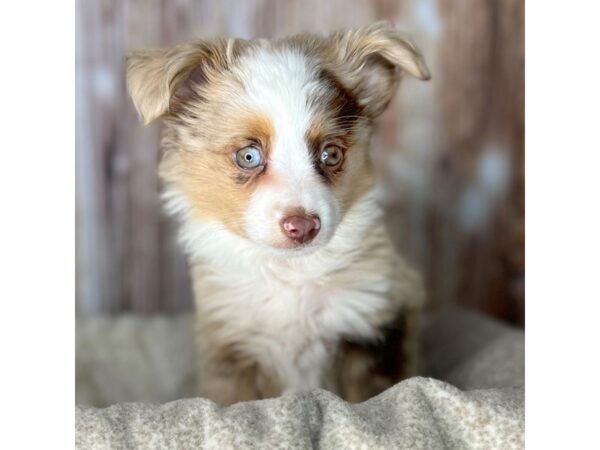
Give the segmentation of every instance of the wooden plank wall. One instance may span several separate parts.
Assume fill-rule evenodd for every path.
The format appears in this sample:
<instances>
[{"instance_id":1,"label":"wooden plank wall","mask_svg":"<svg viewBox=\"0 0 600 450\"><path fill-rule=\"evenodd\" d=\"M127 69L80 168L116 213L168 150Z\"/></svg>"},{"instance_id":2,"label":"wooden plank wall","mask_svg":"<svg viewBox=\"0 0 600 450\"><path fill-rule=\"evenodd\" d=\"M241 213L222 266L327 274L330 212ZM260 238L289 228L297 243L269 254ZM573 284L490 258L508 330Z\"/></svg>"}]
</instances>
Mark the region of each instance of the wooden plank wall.
<instances>
[{"instance_id":1,"label":"wooden plank wall","mask_svg":"<svg viewBox=\"0 0 600 450\"><path fill-rule=\"evenodd\" d=\"M406 79L388 111L382 117L372 151L379 173L388 187L388 221L400 246L425 273L432 308L454 302L479 309L515 323L523 324L524 301L524 8L521 0L287 0L201 0L78 0L76 4L76 51L77 311L80 315L135 313L174 313L192 308L185 262L173 239L174 226L159 210L157 169L160 124L141 128L125 90L123 56L130 49L174 44L198 36L231 35L242 37L275 36L304 31L320 32L385 19L394 21L407 31L423 51L434 77L428 84Z\"/></svg>"}]
</instances>

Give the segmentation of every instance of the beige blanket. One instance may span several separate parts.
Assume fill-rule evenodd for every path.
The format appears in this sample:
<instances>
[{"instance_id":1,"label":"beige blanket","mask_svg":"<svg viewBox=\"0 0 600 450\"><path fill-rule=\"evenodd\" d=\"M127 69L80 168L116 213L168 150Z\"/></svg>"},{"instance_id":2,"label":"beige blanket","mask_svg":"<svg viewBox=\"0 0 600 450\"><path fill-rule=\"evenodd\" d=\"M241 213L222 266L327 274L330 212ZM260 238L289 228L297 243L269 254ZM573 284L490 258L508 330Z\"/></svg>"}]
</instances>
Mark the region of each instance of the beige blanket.
<instances>
[{"instance_id":1,"label":"beige blanket","mask_svg":"<svg viewBox=\"0 0 600 450\"><path fill-rule=\"evenodd\" d=\"M325 391L317 390L308 393L287 395L276 399L242 403L223 409L207 400L194 397L194 355L191 335L192 322L189 317L143 319L135 318L79 320L77 324L76 443L78 448L168 449L207 448L251 448L412 449L476 448L487 449L523 448L524 439L524 341L522 332L474 313L458 310L447 310L425 317L422 329L423 356L422 371L425 376L404 381L365 403L352 405Z\"/></svg>"}]
</instances>

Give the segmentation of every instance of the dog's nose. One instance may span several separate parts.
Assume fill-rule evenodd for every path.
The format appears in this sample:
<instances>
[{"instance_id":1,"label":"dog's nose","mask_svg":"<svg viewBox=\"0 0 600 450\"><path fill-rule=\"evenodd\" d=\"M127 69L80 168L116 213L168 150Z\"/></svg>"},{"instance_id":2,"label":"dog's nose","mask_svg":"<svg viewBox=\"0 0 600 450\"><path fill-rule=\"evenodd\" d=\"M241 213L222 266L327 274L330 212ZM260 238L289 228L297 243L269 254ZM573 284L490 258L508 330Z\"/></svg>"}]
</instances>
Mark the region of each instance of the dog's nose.
<instances>
[{"instance_id":1,"label":"dog's nose","mask_svg":"<svg viewBox=\"0 0 600 450\"><path fill-rule=\"evenodd\" d=\"M310 242L318 234L321 225L319 217L315 215L295 215L284 218L281 223L281 226L285 234L292 240L297 243L302 244Z\"/></svg>"}]
</instances>

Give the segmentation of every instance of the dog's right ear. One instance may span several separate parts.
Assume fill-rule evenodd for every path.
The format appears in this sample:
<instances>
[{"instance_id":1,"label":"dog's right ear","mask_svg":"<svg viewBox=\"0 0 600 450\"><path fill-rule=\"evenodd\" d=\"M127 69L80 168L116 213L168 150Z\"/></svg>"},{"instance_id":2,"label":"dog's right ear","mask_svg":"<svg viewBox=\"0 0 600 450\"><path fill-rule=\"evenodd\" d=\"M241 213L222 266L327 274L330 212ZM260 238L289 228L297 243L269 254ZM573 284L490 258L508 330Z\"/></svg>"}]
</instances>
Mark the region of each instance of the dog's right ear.
<instances>
[{"instance_id":1,"label":"dog's right ear","mask_svg":"<svg viewBox=\"0 0 600 450\"><path fill-rule=\"evenodd\" d=\"M146 125L155 119L171 113L176 113L190 99L196 95L199 87L224 70L239 53L243 47L244 41L237 39L216 39L197 41L167 49L153 49L131 52L126 59L126 78L128 90L142 121Z\"/></svg>"}]
</instances>

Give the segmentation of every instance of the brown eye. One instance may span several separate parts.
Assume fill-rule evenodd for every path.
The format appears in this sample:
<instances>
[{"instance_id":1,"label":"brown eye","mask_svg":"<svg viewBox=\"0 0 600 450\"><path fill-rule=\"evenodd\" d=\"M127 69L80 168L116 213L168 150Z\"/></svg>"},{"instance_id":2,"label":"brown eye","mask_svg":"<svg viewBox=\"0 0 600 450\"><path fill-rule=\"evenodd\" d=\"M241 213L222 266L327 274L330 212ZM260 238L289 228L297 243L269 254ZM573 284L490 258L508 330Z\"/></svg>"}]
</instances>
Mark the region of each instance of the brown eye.
<instances>
[{"instance_id":1,"label":"brown eye","mask_svg":"<svg viewBox=\"0 0 600 450\"><path fill-rule=\"evenodd\" d=\"M341 149L338 146L330 145L325 147L322 151L320 155L320 162L326 166L333 167L339 165L342 160L343 156Z\"/></svg>"},{"instance_id":2,"label":"brown eye","mask_svg":"<svg viewBox=\"0 0 600 450\"><path fill-rule=\"evenodd\" d=\"M261 152L257 147L253 146L249 146L244 148L237 151L235 156L236 162L241 168L248 169L253 169L258 167L262 165L262 156Z\"/></svg>"}]
</instances>

